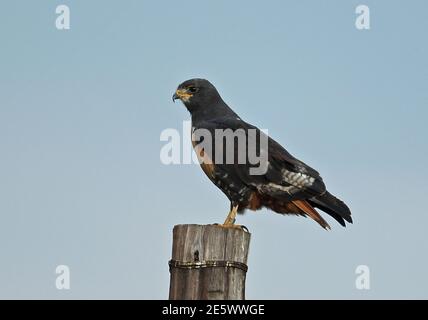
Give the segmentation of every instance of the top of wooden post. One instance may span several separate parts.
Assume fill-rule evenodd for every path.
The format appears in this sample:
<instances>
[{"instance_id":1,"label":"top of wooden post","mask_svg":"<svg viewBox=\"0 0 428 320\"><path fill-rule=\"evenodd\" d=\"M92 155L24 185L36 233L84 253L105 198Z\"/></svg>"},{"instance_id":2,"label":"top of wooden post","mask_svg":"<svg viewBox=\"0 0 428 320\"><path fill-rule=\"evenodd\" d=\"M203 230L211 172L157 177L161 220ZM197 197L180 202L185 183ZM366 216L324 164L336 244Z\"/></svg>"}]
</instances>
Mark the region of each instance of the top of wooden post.
<instances>
[{"instance_id":1,"label":"top of wooden post","mask_svg":"<svg viewBox=\"0 0 428 320\"><path fill-rule=\"evenodd\" d=\"M229 228L225 228L213 225L184 224L186 225L175 225L173 231L173 238L172 259L178 261L189 262L197 260L200 261L231 261L241 263L247 265L248 251L251 234L241 229Z\"/></svg>"}]
</instances>

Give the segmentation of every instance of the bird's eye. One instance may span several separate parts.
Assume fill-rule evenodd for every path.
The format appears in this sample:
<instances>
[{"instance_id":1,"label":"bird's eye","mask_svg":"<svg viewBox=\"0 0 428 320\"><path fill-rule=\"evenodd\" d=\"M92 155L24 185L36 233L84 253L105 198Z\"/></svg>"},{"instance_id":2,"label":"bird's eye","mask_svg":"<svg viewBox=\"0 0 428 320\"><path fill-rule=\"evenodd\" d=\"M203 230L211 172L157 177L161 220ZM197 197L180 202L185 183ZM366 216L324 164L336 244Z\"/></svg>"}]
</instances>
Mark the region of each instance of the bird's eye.
<instances>
[{"instance_id":1,"label":"bird's eye","mask_svg":"<svg viewBox=\"0 0 428 320\"><path fill-rule=\"evenodd\" d=\"M192 93L194 93L198 91L198 88L191 86L193 87L188 87L188 91Z\"/></svg>"}]
</instances>

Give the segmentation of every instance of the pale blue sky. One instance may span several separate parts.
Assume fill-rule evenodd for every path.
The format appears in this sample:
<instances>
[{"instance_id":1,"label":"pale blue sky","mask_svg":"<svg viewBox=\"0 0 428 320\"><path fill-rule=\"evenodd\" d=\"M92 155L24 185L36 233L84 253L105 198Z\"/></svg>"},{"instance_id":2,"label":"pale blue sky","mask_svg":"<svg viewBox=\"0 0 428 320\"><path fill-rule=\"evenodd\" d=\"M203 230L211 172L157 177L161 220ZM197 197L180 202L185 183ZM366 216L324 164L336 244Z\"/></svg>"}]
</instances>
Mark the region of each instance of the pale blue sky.
<instances>
[{"instance_id":1,"label":"pale blue sky","mask_svg":"<svg viewBox=\"0 0 428 320\"><path fill-rule=\"evenodd\" d=\"M196 165L163 166L159 160L160 134L164 128L180 128L189 115L182 105L170 101L177 84L191 77L205 77L215 84L223 96L242 118L265 129L293 154L320 171L331 192L346 200L352 210L355 223L344 230L329 217L333 231L327 232L308 219L282 216L264 210L237 218L253 232L247 281L247 297L256 299L333 298L428 298L428 241L427 237L428 213L424 203L428 195L428 127L427 1L225 1L77 1L2 1L0 5L0 252L0 298L167 298L169 281L167 262L170 258L172 227L176 224L222 222L230 204ZM61 3L71 6L71 31L58 31L55 27L55 7ZM354 27L356 5L364 3L371 8L371 31L359 31ZM58 291L55 287L55 266L65 264L71 268L71 291ZM355 289L355 268L362 263L371 269L371 291Z\"/></svg>"}]
</instances>

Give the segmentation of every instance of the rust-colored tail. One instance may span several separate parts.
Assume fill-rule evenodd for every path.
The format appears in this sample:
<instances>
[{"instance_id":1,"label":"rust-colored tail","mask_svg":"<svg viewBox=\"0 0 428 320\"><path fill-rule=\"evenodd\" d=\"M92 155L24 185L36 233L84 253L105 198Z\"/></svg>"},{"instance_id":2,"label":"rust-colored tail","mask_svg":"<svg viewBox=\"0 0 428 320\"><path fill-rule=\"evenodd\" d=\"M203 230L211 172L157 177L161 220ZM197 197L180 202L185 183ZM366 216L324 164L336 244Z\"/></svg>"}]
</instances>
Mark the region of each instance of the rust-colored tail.
<instances>
[{"instance_id":1,"label":"rust-colored tail","mask_svg":"<svg viewBox=\"0 0 428 320\"><path fill-rule=\"evenodd\" d=\"M325 229L331 229L329 225L320 215L307 201L303 200L295 200L291 202L311 218L317 222L319 224Z\"/></svg>"}]
</instances>

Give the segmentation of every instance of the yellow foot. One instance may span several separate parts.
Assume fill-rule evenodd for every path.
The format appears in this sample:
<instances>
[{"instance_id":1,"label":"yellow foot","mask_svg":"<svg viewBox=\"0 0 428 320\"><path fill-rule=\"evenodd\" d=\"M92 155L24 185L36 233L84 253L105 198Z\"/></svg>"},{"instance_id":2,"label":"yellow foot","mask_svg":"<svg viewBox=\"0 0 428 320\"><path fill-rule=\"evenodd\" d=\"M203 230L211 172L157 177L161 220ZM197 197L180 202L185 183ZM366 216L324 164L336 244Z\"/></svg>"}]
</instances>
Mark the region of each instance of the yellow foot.
<instances>
[{"instance_id":1,"label":"yellow foot","mask_svg":"<svg viewBox=\"0 0 428 320\"><path fill-rule=\"evenodd\" d=\"M242 230L246 232L250 232L249 231L247 227L243 225L231 224L213 224L219 227L225 228L236 229Z\"/></svg>"}]
</instances>

